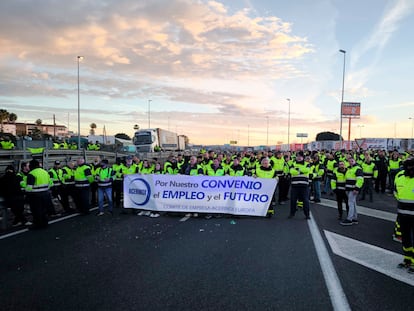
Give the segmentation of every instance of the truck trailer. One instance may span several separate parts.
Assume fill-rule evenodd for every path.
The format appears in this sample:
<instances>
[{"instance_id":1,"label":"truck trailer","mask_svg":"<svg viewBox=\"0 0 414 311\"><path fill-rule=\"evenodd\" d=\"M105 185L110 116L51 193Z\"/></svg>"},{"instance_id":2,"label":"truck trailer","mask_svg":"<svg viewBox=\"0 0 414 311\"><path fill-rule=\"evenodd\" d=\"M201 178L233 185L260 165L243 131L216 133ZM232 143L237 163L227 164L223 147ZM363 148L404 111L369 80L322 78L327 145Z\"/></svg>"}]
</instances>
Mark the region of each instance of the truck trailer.
<instances>
[{"instance_id":1,"label":"truck trailer","mask_svg":"<svg viewBox=\"0 0 414 311\"><path fill-rule=\"evenodd\" d=\"M135 132L133 140L137 152L144 152L167 151L181 151L185 149L185 142L183 136L179 136L175 133L170 131L159 128L155 128L153 129L141 129Z\"/></svg>"}]
</instances>

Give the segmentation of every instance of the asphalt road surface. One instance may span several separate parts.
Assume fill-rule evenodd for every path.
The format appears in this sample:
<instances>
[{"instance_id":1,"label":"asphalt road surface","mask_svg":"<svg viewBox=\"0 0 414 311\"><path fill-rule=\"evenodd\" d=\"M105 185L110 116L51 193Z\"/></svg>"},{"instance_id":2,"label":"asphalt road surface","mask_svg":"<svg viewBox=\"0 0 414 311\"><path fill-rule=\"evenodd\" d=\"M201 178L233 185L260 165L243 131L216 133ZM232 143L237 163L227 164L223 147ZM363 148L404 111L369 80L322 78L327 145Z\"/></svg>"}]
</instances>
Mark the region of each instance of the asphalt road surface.
<instances>
[{"instance_id":1,"label":"asphalt road surface","mask_svg":"<svg viewBox=\"0 0 414 311\"><path fill-rule=\"evenodd\" d=\"M303 213L298 212L294 219L288 219L288 205L277 205L275 216L271 219L257 217L217 218L207 220L202 217L191 218L175 215L164 215L158 218L142 217L130 214L124 215L116 209L114 216L74 215L57 220L44 230L35 231L19 230L0 237L0 282L0 310L261 310L413 310L414 276L395 267L402 259L401 244L392 240L396 203L390 195L378 194L373 203L359 202L360 224L347 227L339 225L334 201L328 195L321 203L311 205L311 220L305 220Z\"/></svg>"}]
</instances>

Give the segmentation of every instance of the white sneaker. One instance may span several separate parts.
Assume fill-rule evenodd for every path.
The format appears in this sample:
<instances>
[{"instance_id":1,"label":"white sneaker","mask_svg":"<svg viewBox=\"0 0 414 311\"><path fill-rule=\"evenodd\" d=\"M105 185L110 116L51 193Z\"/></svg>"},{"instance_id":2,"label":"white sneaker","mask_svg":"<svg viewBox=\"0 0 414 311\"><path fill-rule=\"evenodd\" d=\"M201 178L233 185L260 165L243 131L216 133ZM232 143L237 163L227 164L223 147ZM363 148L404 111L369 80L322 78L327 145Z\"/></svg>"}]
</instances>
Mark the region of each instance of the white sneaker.
<instances>
[{"instance_id":1,"label":"white sneaker","mask_svg":"<svg viewBox=\"0 0 414 311\"><path fill-rule=\"evenodd\" d=\"M99 216L103 216L104 214L104 212L100 212L96 215Z\"/></svg>"},{"instance_id":2,"label":"white sneaker","mask_svg":"<svg viewBox=\"0 0 414 311\"><path fill-rule=\"evenodd\" d=\"M149 211L145 211L144 214L144 216L150 216L151 214L151 212Z\"/></svg>"},{"instance_id":3,"label":"white sneaker","mask_svg":"<svg viewBox=\"0 0 414 311\"><path fill-rule=\"evenodd\" d=\"M193 217L198 217L198 213L193 213Z\"/></svg>"},{"instance_id":4,"label":"white sneaker","mask_svg":"<svg viewBox=\"0 0 414 311\"><path fill-rule=\"evenodd\" d=\"M193 215L191 213L187 213L186 215L185 213L185 217L191 217Z\"/></svg>"},{"instance_id":5,"label":"white sneaker","mask_svg":"<svg viewBox=\"0 0 414 311\"><path fill-rule=\"evenodd\" d=\"M160 214L158 213L151 213L150 216L152 218L156 218L160 216Z\"/></svg>"},{"instance_id":6,"label":"white sneaker","mask_svg":"<svg viewBox=\"0 0 414 311\"><path fill-rule=\"evenodd\" d=\"M33 223L29 221L28 221L23 225L27 226L31 226Z\"/></svg>"},{"instance_id":7,"label":"white sneaker","mask_svg":"<svg viewBox=\"0 0 414 311\"><path fill-rule=\"evenodd\" d=\"M138 216L142 216L146 213L143 211L141 211L137 213Z\"/></svg>"}]
</instances>

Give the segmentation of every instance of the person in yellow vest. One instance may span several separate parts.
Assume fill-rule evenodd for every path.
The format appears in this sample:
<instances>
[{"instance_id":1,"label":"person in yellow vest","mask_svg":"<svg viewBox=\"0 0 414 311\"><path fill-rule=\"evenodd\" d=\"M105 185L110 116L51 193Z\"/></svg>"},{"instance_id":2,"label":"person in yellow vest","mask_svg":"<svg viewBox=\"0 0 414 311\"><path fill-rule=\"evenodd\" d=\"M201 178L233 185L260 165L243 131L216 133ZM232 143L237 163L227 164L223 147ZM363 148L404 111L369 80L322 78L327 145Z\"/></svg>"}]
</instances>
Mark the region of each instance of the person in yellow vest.
<instances>
[{"instance_id":1,"label":"person in yellow vest","mask_svg":"<svg viewBox=\"0 0 414 311\"><path fill-rule=\"evenodd\" d=\"M392 237L394 241L401 243L402 241L402 236L400 222L400 216L398 213L396 219L394 226L393 234ZM396 179L405 174L405 172L402 168L396 175L395 179ZM395 189L395 184L394 183L394 187ZM395 190L394 191L394 196L395 194Z\"/></svg>"},{"instance_id":2,"label":"person in yellow vest","mask_svg":"<svg viewBox=\"0 0 414 311\"><path fill-rule=\"evenodd\" d=\"M233 160L234 160L230 155L226 155L226 156L222 162L221 164L225 171L226 176L227 175L230 175L230 168L233 164Z\"/></svg>"},{"instance_id":3,"label":"person in yellow vest","mask_svg":"<svg viewBox=\"0 0 414 311\"><path fill-rule=\"evenodd\" d=\"M11 150L15 148L15 147L14 143L10 140L10 138L6 137L8 138L4 138L6 139L0 141L1 148L5 150Z\"/></svg>"},{"instance_id":4,"label":"person in yellow vest","mask_svg":"<svg viewBox=\"0 0 414 311\"><path fill-rule=\"evenodd\" d=\"M134 161L133 163L133 157L131 156L127 156L125 159L125 163L123 164L121 170L123 178L126 175L138 174L139 173L138 164L137 165ZM121 213L123 214L127 214L128 212L128 210L132 210L132 213L136 213L138 212L134 209L129 209L122 207Z\"/></svg>"},{"instance_id":5,"label":"person in yellow vest","mask_svg":"<svg viewBox=\"0 0 414 311\"><path fill-rule=\"evenodd\" d=\"M121 202L123 190L123 186L122 165L123 167L121 158L117 157L115 162L112 166L112 168L115 173L113 181L112 190L112 195L115 209L116 208L120 208L121 206Z\"/></svg>"},{"instance_id":6,"label":"person in yellow vest","mask_svg":"<svg viewBox=\"0 0 414 311\"><path fill-rule=\"evenodd\" d=\"M101 148L101 143L100 145L99 141L96 141L94 145L94 150L99 151Z\"/></svg>"},{"instance_id":7,"label":"person in yellow vest","mask_svg":"<svg viewBox=\"0 0 414 311\"><path fill-rule=\"evenodd\" d=\"M177 161L176 159L177 167L177 175L181 170L182 168L185 163L185 161L184 157L180 152L177 156Z\"/></svg>"},{"instance_id":8,"label":"person in yellow vest","mask_svg":"<svg viewBox=\"0 0 414 311\"><path fill-rule=\"evenodd\" d=\"M141 170L140 173L143 174L152 174L153 170L153 168L149 160L145 159L143 161L143 165Z\"/></svg>"},{"instance_id":9,"label":"person in yellow vest","mask_svg":"<svg viewBox=\"0 0 414 311\"><path fill-rule=\"evenodd\" d=\"M265 157L261 159L261 164L255 170L255 174L253 175L254 177L263 178L278 178L275 170L270 164L270 159L266 157ZM269 206L266 217L271 218L274 213L274 207L275 194L273 194L271 203Z\"/></svg>"},{"instance_id":10,"label":"person in yellow vest","mask_svg":"<svg viewBox=\"0 0 414 311\"><path fill-rule=\"evenodd\" d=\"M154 169L153 174L164 174L164 172L161 164L158 160L157 162L156 160Z\"/></svg>"},{"instance_id":11,"label":"person in yellow vest","mask_svg":"<svg viewBox=\"0 0 414 311\"><path fill-rule=\"evenodd\" d=\"M91 195L91 205L93 206L97 206L98 204L98 200L97 196L98 188L97 182L95 180L91 183L90 187ZM96 157L95 157L93 162L88 165L90 166L92 175L95 175L96 170L100 167L101 162L101 158L98 156Z\"/></svg>"},{"instance_id":12,"label":"person in yellow vest","mask_svg":"<svg viewBox=\"0 0 414 311\"><path fill-rule=\"evenodd\" d=\"M204 171L202 167L198 162L197 156L193 155L189 158L188 162L184 163L181 169L180 173L184 175L194 176L203 175ZM198 213L194 213L188 213L184 215L187 217L198 217ZM208 219L212 217L209 213L205 217Z\"/></svg>"},{"instance_id":13,"label":"person in yellow vest","mask_svg":"<svg viewBox=\"0 0 414 311\"><path fill-rule=\"evenodd\" d=\"M228 170L228 174L231 176L244 176L246 172L244 167L240 164L240 159L241 158L237 157L233 159L232 163L229 167Z\"/></svg>"},{"instance_id":14,"label":"person in yellow vest","mask_svg":"<svg viewBox=\"0 0 414 311\"><path fill-rule=\"evenodd\" d=\"M152 166L150 161L146 159L145 159L141 162L143 162L142 167L140 173L144 175L152 174L153 172L153 166ZM160 214L155 211L146 210L142 210L137 213L138 216L148 216L152 218L156 218L160 216Z\"/></svg>"},{"instance_id":15,"label":"person in yellow vest","mask_svg":"<svg viewBox=\"0 0 414 311\"><path fill-rule=\"evenodd\" d=\"M170 154L164 164L164 173L167 174L176 175L178 172L177 162L175 156L172 154Z\"/></svg>"},{"instance_id":16,"label":"person in yellow vest","mask_svg":"<svg viewBox=\"0 0 414 311\"><path fill-rule=\"evenodd\" d=\"M223 176L225 175L225 171L221 164L219 159L217 158L215 158L210 165L207 166L206 172L208 176Z\"/></svg>"},{"instance_id":17,"label":"person in yellow vest","mask_svg":"<svg viewBox=\"0 0 414 311\"><path fill-rule=\"evenodd\" d=\"M29 162L30 173L28 173L27 178L26 192L30 206L33 218L33 224L29 229L40 229L48 227L48 207L52 205L51 198L49 191L51 183L50 177L47 171L41 168L39 161L34 159Z\"/></svg>"},{"instance_id":18,"label":"person in yellow vest","mask_svg":"<svg viewBox=\"0 0 414 311\"><path fill-rule=\"evenodd\" d=\"M348 198L349 211L346 219L339 223L344 226L354 225L359 223L358 219L356 197L357 199L358 194L361 190L364 182L363 172L361 168L357 165L355 160L353 157L349 157L348 160L349 166L346 172L346 179L345 186Z\"/></svg>"},{"instance_id":19,"label":"person in yellow vest","mask_svg":"<svg viewBox=\"0 0 414 311\"><path fill-rule=\"evenodd\" d=\"M332 153L327 153L324 165L325 169L325 186L323 191L322 194L327 194L332 195L333 193L331 188L331 180L333 177L333 172L338 163L336 159L334 157ZM345 165L345 161L341 161L344 162Z\"/></svg>"},{"instance_id":20,"label":"person in yellow vest","mask_svg":"<svg viewBox=\"0 0 414 311\"><path fill-rule=\"evenodd\" d=\"M90 194L90 185L94 179L90 166L85 163L85 158L79 157L77 161L77 166L74 173L75 187L75 203L77 208L81 214L85 215L89 214L90 208L89 198Z\"/></svg>"},{"instance_id":21,"label":"person in yellow vest","mask_svg":"<svg viewBox=\"0 0 414 311\"><path fill-rule=\"evenodd\" d=\"M325 170L323 163L320 159L318 154L316 152L313 157L313 160L311 164L312 183L313 193L313 199L315 203L320 203L321 201L321 183Z\"/></svg>"},{"instance_id":22,"label":"person in yellow vest","mask_svg":"<svg viewBox=\"0 0 414 311\"><path fill-rule=\"evenodd\" d=\"M91 150L89 151L95 150L95 146L93 142L91 141L89 141L87 145L87 150Z\"/></svg>"},{"instance_id":23,"label":"person in yellow vest","mask_svg":"<svg viewBox=\"0 0 414 311\"><path fill-rule=\"evenodd\" d=\"M115 173L111 166L109 168L109 163L107 159L102 159L100 166L95 171L95 179L97 183L98 189L98 203L99 211L96 216L102 216L105 214L103 205L105 196L108 204L108 211L112 216L113 214L112 188L112 184Z\"/></svg>"},{"instance_id":24,"label":"person in yellow vest","mask_svg":"<svg viewBox=\"0 0 414 311\"><path fill-rule=\"evenodd\" d=\"M288 171L287 164L285 160L281 151L276 151L275 156L272 156L271 161L273 165L272 165L276 172L276 174L278 178L278 182L276 191L278 194L278 203L281 205L285 204L285 202L287 194L287 190L289 186L288 183L289 182L287 176Z\"/></svg>"},{"instance_id":25,"label":"person in yellow vest","mask_svg":"<svg viewBox=\"0 0 414 311\"><path fill-rule=\"evenodd\" d=\"M343 161L338 161L338 167L335 168L333 172L333 177L331 180L331 188L334 192L336 196L337 205L338 213L338 220L342 221L343 213L343 203L345 203L347 215L349 211L348 198L345 187L346 181L346 173L347 169Z\"/></svg>"},{"instance_id":26,"label":"person in yellow vest","mask_svg":"<svg viewBox=\"0 0 414 311\"><path fill-rule=\"evenodd\" d=\"M400 218L400 222L402 237L403 262L397 265L400 269L406 269L410 273L414 273L414 158L410 158L405 160L403 165L404 173L399 175L395 180L394 195L398 202L398 214Z\"/></svg>"},{"instance_id":27,"label":"person in yellow vest","mask_svg":"<svg viewBox=\"0 0 414 311\"><path fill-rule=\"evenodd\" d=\"M399 151L393 151L388 162L389 187L390 191L392 192L394 188L394 182L396 175L402 168L402 161L398 152Z\"/></svg>"},{"instance_id":28,"label":"person in yellow vest","mask_svg":"<svg viewBox=\"0 0 414 311\"><path fill-rule=\"evenodd\" d=\"M378 171L377 167L375 163L372 159L370 155L367 153L365 155L365 159L362 163L361 167L363 172L364 180L364 181L361 192L361 196L360 200L365 200L365 195L369 195L369 201L373 203L373 198L374 186L373 184L375 180L378 176Z\"/></svg>"},{"instance_id":29,"label":"person in yellow vest","mask_svg":"<svg viewBox=\"0 0 414 311\"><path fill-rule=\"evenodd\" d=\"M296 212L297 208L297 202L298 200L303 202L303 211L305 215L305 219L310 219L309 186L309 180L310 168L309 164L304 161L304 155L302 151L301 151L296 154L296 159L291 168L290 169L291 180L290 205L290 213L288 218L293 218Z\"/></svg>"},{"instance_id":30,"label":"person in yellow vest","mask_svg":"<svg viewBox=\"0 0 414 311\"><path fill-rule=\"evenodd\" d=\"M74 172L75 162L73 161L68 161L66 165L62 168L62 178L61 197L61 201L64 211L68 214L72 214L75 210L70 206L69 199L69 195L73 199L75 196L75 189Z\"/></svg>"},{"instance_id":31,"label":"person in yellow vest","mask_svg":"<svg viewBox=\"0 0 414 311\"><path fill-rule=\"evenodd\" d=\"M63 171L60 166L60 161L56 160L54 163L53 167L48 171L52 182L51 190L52 196L53 199L57 199L61 204L62 202L62 196L61 198L62 187Z\"/></svg>"},{"instance_id":32,"label":"person in yellow vest","mask_svg":"<svg viewBox=\"0 0 414 311\"><path fill-rule=\"evenodd\" d=\"M60 149L60 143L58 141L54 141L53 144L53 149L58 150L56 149Z\"/></svg>"}]
</instances>

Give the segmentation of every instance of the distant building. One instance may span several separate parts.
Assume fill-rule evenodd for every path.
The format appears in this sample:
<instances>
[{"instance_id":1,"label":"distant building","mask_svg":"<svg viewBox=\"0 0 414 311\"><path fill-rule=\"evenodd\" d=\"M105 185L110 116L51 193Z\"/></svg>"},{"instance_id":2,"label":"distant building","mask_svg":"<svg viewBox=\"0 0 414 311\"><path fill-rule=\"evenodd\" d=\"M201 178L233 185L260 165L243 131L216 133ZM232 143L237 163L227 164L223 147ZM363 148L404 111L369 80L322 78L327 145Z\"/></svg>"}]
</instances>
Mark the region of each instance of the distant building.
<instances>
[{"instance_id":1,"label":"distant building","mask_svg":"<svg viewBox=\"0 0 414 311\"><path fill-rule=\"evenodd\" d=\"M62 125L57 125L44 124L38 125L34 123L19 123L3 123L3 132L12 134L16 136L26 136L30 135L37 129L41 131L42 133L47 134L58 137L68 137L68 130L66 126Z\"/></svg>"},{"instance_id":2,"label":"distant building","mask_svg":"<svg viewBox=\"0 0 414 311\"><path fill-rule=\"evenodd\" d=\"M3 123L2 126L2 130L4 133L8 133L13 135L16 136L16 124L12 123Z\"/></svg>"}]
</instances>

